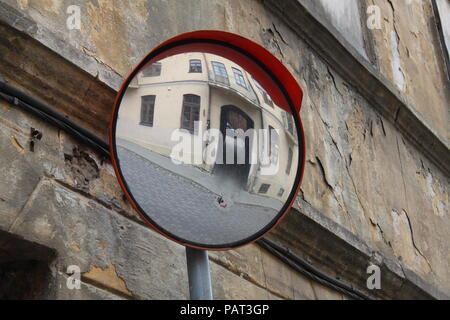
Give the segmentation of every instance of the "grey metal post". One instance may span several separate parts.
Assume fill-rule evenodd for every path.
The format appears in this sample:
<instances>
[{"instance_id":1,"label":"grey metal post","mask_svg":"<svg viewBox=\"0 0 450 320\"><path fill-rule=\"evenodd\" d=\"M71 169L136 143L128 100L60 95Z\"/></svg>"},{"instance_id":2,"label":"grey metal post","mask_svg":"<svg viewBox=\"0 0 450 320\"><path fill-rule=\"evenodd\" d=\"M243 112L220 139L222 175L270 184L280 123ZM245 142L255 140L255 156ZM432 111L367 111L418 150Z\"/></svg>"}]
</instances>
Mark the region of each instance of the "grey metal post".
<instances>
[{"instance_id":1,"label":"grey metal post","mask_svg":"<svg viewBox=\"0 0 450 320\"><path fill-rule=\"evenodd\" d=\"M186 246L186 254L188 277L189 285L190 299L195 300L213 300L212 293L210 272L208 256L208 251L195 249Z\"/></svg>"}]
</instances>

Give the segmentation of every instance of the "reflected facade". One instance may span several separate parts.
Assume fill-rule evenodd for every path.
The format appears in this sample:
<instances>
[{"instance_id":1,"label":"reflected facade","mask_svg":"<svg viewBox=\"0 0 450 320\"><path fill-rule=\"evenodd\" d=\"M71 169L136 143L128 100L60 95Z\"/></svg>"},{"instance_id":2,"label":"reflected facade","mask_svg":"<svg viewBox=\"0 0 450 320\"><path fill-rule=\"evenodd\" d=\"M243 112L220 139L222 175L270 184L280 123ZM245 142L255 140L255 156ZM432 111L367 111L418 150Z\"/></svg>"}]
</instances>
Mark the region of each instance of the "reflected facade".
<instances>
[{"instance_id":1,"label":"reflected facade","mask_svg":"<svg viewBox=\"0 0 450 320\"><path fill-rule=\"evenodd\" d=\"M211 245L221 245L243 240L263 230L279 213L291 192L298 168L298 143L297 132L292 115L276 105L261 85L242 67L225 58L208 53L192 52L172 56L147 66L140 71L126 90L119 107L116 129L116 147L120 170L134 198L144 212L156 223L168 233L177 235L190 242Z\"/></svg>"}]
</instances>

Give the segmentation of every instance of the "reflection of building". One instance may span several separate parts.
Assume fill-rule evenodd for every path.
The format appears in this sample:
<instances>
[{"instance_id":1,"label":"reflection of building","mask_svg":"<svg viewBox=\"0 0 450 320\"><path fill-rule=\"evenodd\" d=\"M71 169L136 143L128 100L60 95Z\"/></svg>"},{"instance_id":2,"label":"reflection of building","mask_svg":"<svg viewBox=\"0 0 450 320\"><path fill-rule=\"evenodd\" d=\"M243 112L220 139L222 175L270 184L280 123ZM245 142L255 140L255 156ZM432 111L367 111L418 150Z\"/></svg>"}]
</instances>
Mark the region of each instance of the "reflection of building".
<instances>
[{"instance_id":1,"label":"reflection of building","mask_svg":"<svg viewBox=\"0 0 450 320\"><path fill-rule=\"evenodd\" d=\"M274 104L265 90L241 67L226 59L212 54L196 53L186 53L170 57L146 67L133 81L122 101L119 114L118 129L118 137L126 139L164 155L169 156L173 147L178 141L171 141L171 133L176 129L185 129L185 135L191 135L195 137L196 133L212 128L220 129L225 138L227 131L255 129L255 134L248 139L254 139L258 129L267 129L271 134L259 137L264 139L264 146L269 146L265 152L270 157L271 165L278 168L274 174L267 175L261 174L262 164L258 156L258 143L245 143L246 164L240 167L239 175L247 189L251 192L266 195L273 198L286 198L296 174L296 168L298 161L298 145L292 116ZM199 166L205 170L230 170L230 165L222 166L218 162L211 165L203 163ZM225 141L234 141L233 137L226 136ZM198 122L202 128L195 127Z\"/></svg>"}]
</instances>

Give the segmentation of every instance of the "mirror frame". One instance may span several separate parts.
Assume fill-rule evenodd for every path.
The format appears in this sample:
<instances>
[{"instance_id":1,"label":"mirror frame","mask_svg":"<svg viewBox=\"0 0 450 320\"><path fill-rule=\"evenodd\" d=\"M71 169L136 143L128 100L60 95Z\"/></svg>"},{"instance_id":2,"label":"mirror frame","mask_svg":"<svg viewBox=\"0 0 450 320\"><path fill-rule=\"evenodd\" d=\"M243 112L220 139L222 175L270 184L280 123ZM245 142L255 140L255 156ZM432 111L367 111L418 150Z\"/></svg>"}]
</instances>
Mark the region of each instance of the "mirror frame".
<instances>
[{"instance_id":1,"label":"mirror frame","mask_svg":"<svg viewBox=\"0 0 450 320\"><path fill-rule=\"evenodd\" d=\"M122 190L133 208L148 226L167 238L179 244L201 250L230 250L256 241L275 228L287 214L292 207L300 189L301 181L303 176L305 163L305 144L304 133L300 116L300 111L303 93L296 80L282 63L263 47L245 38L228 32L203 30L181 34L168 40L156 47L146 56L140 62L126 78L116 96L113 108L109 129L109 144L112 164ZM222 56L244 66L247 59L256 64L262 77L255 76L274 101L285 101L288 106L279 106L292 114L295 122L299 144L299 164L297 168L295 181L287 200L277 215L263 230L242 240L223 245L207 245L188 241L180 238L155 223L142 209L129 190L120 168L117 153L115 138L118 111L124 94L132 80L147 63L180 53L187 52L185 48L195 48L199 46L205 46L229 48L227 55ZM264 74L269 75L269 80L265 80Z\"/></svg>"}]
</instances>

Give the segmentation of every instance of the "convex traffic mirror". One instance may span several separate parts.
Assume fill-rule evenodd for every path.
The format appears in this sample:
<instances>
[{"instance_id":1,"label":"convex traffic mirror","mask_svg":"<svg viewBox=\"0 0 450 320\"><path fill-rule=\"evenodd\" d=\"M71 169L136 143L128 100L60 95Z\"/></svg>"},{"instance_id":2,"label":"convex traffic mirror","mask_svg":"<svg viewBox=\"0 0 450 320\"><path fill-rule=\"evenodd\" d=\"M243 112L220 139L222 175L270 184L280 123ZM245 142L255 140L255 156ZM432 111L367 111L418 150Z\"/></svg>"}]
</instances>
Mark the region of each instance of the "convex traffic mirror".
<instances>
[{"instance_id":1,"label":"convex traffic mirror","mask_svg":"<svg viewBox=\"0 0 450 320\"><path fill-rule=\"evenodd\" d=\"M111 127L110 143L114 166L122 187L129 200L144 220L157 231L181 244L204 249L228 249L254 241L275 226L290 207L298 189L303 168L304 144L299 114L301 91L294 79L279 61L255 43L232 34L213 31L201 31L183 35L170 40L156 48L141 62L124 83L116 100Z\"/></svg>"}]
</instances>

